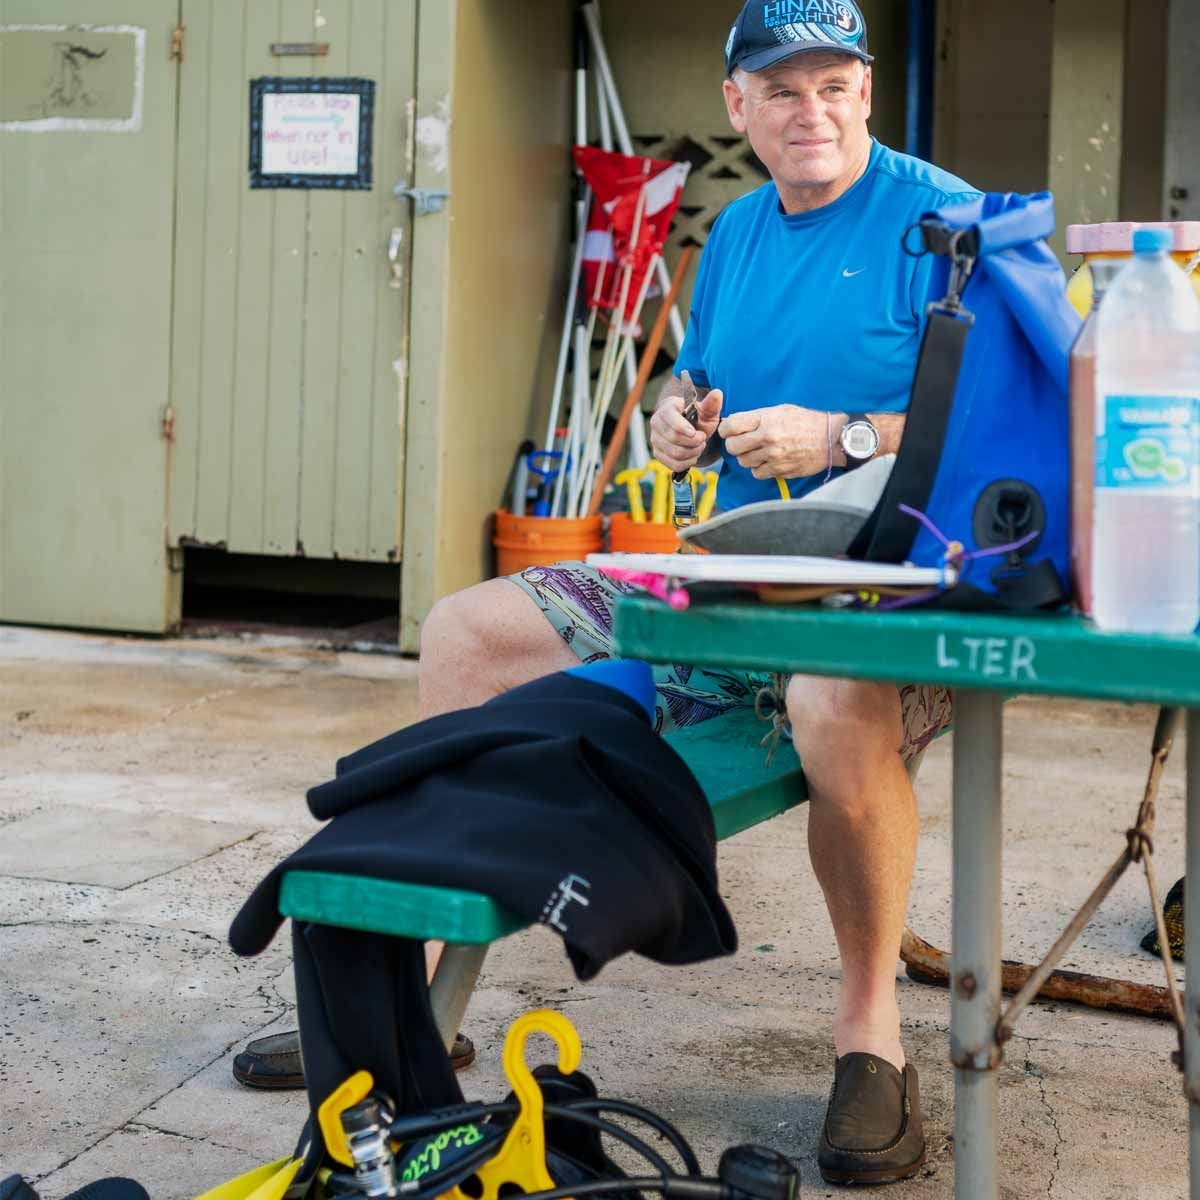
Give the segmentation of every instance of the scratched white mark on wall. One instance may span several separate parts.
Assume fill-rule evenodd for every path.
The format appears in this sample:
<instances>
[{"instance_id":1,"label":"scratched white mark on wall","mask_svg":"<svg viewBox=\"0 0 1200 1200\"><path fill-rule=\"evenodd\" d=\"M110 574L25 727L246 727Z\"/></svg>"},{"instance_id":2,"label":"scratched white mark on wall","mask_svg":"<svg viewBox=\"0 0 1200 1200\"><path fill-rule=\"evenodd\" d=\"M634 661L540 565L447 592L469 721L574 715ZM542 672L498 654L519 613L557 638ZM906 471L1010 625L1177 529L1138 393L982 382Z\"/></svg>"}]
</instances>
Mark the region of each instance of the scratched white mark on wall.
<instances>
[{"instance_id":1,"label":"scratched white mark on wall","mask_svg":"<svg viewBox=\"0 0 1200 1200\"><path fill-rule=\"evenodd\" d=\"M448 168L449 161L450 109L448 97L443 97L438 102L434 113L420 118L416 121L416 139L417 145L428 166L438 173L444 173Z\"/></svg>"},{"instance_id":2,"label":"scratched white mark on wall","mask_svg":"<svg viewBox=\"0 0 1200 1200\"><path fill-rule=\"evenodd\" d=\"M0 131L36 133L65 132L136 133L142 129L144 104L146 29L137 26L117 25L0 24L0 36L25 33L44 33L54 35L48 43L48 56L38 95L30 97L26 111L9 112L10 119L0 121ZM112 51L119 37L128 37L132 44L132 83L129 113L125 116L90 116L88 111L105 107L112 101L107 89L111 80Z\"/></svg>"}]
</instances>

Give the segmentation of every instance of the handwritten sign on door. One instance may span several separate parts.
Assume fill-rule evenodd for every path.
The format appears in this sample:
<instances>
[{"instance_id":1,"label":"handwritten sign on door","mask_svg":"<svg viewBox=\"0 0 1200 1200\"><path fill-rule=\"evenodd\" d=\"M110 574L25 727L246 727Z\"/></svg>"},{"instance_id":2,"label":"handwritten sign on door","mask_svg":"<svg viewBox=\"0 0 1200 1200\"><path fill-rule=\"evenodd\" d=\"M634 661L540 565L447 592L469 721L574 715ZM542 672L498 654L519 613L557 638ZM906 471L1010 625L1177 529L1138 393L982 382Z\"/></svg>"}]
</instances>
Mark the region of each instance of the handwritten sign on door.
<instances>
[{"instance_id":1,"label":"handwritten sign on door","mask_svg":"<svg viewBox=\"0 0 1200 1200\"><path fill-rule=\"evenodd\" d=\"M370 188L371 184L371 111L374 88L373 80L319 78L254 79L251 86L251 187L312 187Z\"/></svg>"}]
</instances>

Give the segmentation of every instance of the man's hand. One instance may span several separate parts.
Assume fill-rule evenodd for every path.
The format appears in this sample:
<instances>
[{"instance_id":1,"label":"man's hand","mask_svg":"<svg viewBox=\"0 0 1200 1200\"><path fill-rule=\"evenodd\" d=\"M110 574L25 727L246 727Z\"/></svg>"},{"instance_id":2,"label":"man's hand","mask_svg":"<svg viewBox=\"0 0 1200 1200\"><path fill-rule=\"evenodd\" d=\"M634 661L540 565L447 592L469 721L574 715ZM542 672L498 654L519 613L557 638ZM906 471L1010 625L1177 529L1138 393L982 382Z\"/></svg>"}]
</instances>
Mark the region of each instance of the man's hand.
<instances>
[{"instance_id":1,"label":"man's hand","mask_svg":"<svg viewBox=\"0 0 1200 1200\"><path fill-rule=\"evenodd\" d=\"M665 389L658 407L650 420L650 442L654 457L674 472L685 471L697 464L720 421L723 394L720 389L712 389L703 394L697 405L698 425L694 428L683 415L685 405L679 380L672 378Z\"/></svg>"},{"instance_id":2,"label":"man's hand","mask_svg":"<svg viewBox=\"0 0 1200 1200\"><path fill-rule=\"evenodd\" d=\"M757 479L809 477L826 470L830 464L830 426L828 413L787 404L735 413L719 423L718 433L724 440L726 450ZM835 444L845 414L835 414L833 419L839 423L832 430Z\"/></svg>"}]
</instances>

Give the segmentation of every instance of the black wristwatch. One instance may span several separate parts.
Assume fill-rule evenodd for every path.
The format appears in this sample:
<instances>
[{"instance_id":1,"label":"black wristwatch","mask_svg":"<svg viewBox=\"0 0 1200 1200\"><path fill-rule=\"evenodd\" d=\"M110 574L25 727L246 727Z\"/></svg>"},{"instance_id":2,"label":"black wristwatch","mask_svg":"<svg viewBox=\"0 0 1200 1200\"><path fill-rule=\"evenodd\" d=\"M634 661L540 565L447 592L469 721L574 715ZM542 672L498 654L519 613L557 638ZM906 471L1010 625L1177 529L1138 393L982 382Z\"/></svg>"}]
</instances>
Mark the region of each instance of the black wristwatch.
<instances>
[{"instance_id":1,"label":"black wristwatch","mask_svg":"<svg viewBox=\"0 0 1200 1200\"><path fill-rule=\"evenodd\" d=\"M877 453L880 443L880 434L866 414L848 414L847 420L840 433L839 442L846 459L846 470L854 469L871 459Z\"/></svg>"}]
</instances>

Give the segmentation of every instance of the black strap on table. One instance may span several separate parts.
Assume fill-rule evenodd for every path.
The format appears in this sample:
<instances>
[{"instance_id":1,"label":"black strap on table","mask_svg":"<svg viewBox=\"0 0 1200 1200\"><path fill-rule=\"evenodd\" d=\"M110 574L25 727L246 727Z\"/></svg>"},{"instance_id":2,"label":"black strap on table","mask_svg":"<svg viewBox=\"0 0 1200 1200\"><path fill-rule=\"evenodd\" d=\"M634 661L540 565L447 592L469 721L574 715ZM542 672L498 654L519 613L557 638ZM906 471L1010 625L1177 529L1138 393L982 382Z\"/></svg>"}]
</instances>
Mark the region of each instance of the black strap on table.
<instances>
[{"instance_id":1,"label":"black strap on table","mask_svg":"<svg viewBox=\"0 0 1200 1200\"><path fill-rule=\"evenodd\" d=\"M900 511L901 503L922 512L926 510L942 453L968 333L974 320L971 314L960 306L942 304L930 306L910 395L907 419L897 458L879 502L849 548L850 557L871 561L901 563L909 556L918 527L917 520Z\"/></svg>"},{"instance_id":2,"label":"black strap on table","mask_svg":"<svg viewBox=\"0 0 1200 1200\"><path fill-rule=\"evenodd\" d=\"M1024 566L1021 574L1012 576L994 575L995 594L987 592L962 579L954 586L928 601L925 607L952 609L956 611L996 611L1006 609L1026 611L1047 608L1055 608L1067 601L1068 595L1058 571L1050 559L1043 559L1035 563ZM976 569L985 569L989 560L983 558Z\"/></svg>"}]
</instances>

